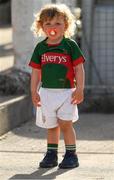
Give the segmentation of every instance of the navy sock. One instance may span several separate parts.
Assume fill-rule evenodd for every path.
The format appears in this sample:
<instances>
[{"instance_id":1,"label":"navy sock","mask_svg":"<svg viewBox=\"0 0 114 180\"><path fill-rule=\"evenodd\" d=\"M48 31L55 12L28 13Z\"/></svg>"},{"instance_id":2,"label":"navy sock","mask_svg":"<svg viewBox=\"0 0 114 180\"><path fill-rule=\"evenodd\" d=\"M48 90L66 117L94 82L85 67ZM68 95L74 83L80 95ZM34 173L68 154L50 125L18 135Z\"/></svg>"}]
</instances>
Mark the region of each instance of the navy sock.
<instances>
[{"instance_id":1,"label":"navy sock","mask_svg":"<svg viewBox=\"0 0 114 180\"><path fill-rule=\"evenodd\" d=\"M47 151L56 152L58 152L58 144L47 144Z\"/></svg>"}]
</instances>

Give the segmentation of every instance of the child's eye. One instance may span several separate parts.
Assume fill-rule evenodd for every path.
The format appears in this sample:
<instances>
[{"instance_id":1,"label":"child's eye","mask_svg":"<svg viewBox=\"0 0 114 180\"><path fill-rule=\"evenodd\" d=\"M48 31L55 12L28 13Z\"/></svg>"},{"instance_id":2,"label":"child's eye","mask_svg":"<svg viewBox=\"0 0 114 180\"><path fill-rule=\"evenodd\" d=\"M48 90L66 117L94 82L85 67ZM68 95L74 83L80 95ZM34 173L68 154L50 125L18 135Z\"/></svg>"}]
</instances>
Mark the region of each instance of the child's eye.
<instances>
[{"instance_id":1,"label":"child's eye","mask_svg":"<svg viewBox=\"0 0 114 180\"><path fill-rule=\"evenodd\" d=\"M57 25L62 25L59 23L59 22L55 24Z\"/></svg>"},{"instance_id":2,"label":"child's eye","mask_svg":"<svg viewBox=\"0 0 114 180\"><path fill-rule=\"evenodd\" d=\"M51 23L46 23L45 25L49 26L50 24Z\"/></svg>"}]
</instances>

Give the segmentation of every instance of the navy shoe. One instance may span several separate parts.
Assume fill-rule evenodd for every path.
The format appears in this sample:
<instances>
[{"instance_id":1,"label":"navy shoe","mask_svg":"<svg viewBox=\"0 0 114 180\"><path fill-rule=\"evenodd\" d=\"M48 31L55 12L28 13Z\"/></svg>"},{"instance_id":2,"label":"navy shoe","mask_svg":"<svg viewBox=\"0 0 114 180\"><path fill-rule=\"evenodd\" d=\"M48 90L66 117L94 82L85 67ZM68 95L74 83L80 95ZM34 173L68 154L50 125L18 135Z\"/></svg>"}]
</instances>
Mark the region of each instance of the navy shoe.
<instances>
[{"instance_id":1,"label":"navy shoe","mask_svg":"<svg viewBox=\"0 0 114 180\"><path fill-rule=\"evenodd\" d=\"M58 161L57 152L55 151L47 151L47 152L43 160L40 162L39 167L44 168L50 168L54 167L58 165Z\"/></svg>"},{"instance_id":2,"label":"navy shoe","mask_svg":"<svg viewBox=\"0 0 114 180\"><path fill-rule=\"evenodd\" d=\"M59 168L63 169L74 168L79 166L78 158L76 154L70 152L66 152L66 153L63 160L62 161L59 165Z\"/></svg>"}]
</instances>

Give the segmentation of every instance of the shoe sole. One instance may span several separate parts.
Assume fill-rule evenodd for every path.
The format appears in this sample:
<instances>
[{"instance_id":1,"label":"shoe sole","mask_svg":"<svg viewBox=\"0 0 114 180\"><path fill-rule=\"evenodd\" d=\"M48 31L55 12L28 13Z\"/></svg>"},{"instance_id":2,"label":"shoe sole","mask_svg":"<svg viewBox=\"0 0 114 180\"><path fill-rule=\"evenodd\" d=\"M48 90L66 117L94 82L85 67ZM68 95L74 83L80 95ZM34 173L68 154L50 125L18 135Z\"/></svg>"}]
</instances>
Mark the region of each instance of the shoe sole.
<instances>
[{"instance_id":1,"label":"shoe sole","mask_svg":"<svg viewBox=\"0 0 114 180\"><path fill-rule=\"evenodd\" d=\"M72 167L70 166L59 166L60 169L70 169L79 167L79 164L73 166Z\"/></svg>"},{"instance_id":2,"label":"shoe sole","mask_svg":"<svg viewBox=\"0 0 114 180\"><path fill-rule=\"evenodd\" d=\"M40 165L39 168L52 168L58 166L58 163L56 164L46 166Z\"/></svg>"}]
</instances>

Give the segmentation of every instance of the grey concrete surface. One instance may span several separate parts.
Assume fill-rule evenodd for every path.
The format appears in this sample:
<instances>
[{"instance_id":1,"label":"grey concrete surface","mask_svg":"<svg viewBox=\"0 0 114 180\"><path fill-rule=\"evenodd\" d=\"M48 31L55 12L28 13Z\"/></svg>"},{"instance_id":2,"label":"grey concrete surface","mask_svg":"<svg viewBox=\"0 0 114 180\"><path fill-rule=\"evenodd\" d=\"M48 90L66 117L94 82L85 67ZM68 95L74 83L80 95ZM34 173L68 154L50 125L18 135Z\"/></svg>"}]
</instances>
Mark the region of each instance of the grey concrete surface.
<instances>
[{"instance_id":1,"label":"grey concrete surface","mask_svg":"<svg viewBox=\"0 0 114 180\"><path fill-rule=\"evenodd\" d=\"M30 121L15 129L9 132L0 138L0 180L13 179L54 179L83 180L114 180L114 114L81 114L80 119L74 126L76 130L77 134L77 152L79 157L80 167L74 169L68 170L62 170L57 167L50 169L39 169L38 164L42 159L46 150L46 130L36 127L34 120ZM61 136L59 147L59 163L62 159L62 156L65 150L64 145L63 137Z\"/></svg>"},{"instance_id":2,"label":"grey concrete surface","mask_svg":"<svg viewBox=\"0 0 114 180\"><path fill-rule=\"evenodd\" d=\"M0 95L0 135L2 135L12 129L18 126L24 122L25 122L31 119L33 115L32 108L33 108L30 95L21 95L19 96L7 96L1 97Z\"/></svg>"},{"instance_id":3,"label":"grey concrete surface","mask_svg":"<svg viewBox=\"0 0 114 180\"><path fill-rule=\"evenodd\" d=\"M1 27L0 25L0 72L3 71L7 70L8 69L13 67L15 62L14 61L14 54L12 40L12 30L11 26L5 25L7 26L3 26Z\"/></svg>"}]
</instances>

